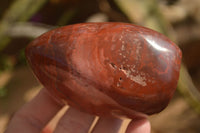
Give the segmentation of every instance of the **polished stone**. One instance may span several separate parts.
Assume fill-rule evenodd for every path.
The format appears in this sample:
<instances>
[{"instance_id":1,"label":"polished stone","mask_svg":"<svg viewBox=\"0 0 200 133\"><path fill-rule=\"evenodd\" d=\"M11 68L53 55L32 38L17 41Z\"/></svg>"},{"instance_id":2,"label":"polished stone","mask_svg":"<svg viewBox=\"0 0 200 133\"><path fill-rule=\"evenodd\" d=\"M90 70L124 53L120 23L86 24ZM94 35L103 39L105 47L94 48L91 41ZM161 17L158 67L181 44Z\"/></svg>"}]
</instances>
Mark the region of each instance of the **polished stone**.
<instances>
[{"instance_id":1,"label":"polished stone","mask_svg":"<svg viewBox=\"0 0 200 133\"><path fill-rule=\"evenodd\" d=\"M139 112L147 114L153 114L162 111L168 104L176 88L179 75L181 60L181 51L173 42L163 35L147 28L131 24L121 23L111 23L85 23L66 26L48 32L39 37L29 44L26 49L26 57L33 71L39 80L59 102L69 104L69 105L86 112L101 116L109 116L113 115L122 116L133 118L135 114Z\"/></svg>"}]
</instances>

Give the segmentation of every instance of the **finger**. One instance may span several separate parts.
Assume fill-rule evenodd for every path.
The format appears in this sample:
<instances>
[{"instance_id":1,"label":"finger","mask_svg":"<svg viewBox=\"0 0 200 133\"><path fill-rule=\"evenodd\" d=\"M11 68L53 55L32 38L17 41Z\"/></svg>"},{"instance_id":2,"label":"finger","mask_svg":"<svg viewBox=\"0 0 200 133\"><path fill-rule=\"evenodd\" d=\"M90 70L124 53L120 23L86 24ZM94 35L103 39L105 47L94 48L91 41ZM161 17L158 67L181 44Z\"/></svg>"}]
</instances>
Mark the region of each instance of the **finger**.
<instances>
[{"instance_id":1,"label":"finger","mask_svg":"<svg viewBox=\"0 0 200 133\"><path fill-rule=\"evenodd\" d=\"M51 119L62 107L61 105L54 101L45 89L42 89L36 97L32 99L29 103L25 104L14 116L9 125L5 133L14 133L12 132L19 133L39 133Z\"/></svg>"},{"instance_id":2,"label":"finger","mask_svg":"<svg viewBox=\"0 0 200 133\"><path fill-rule=\"evenodd\" d=\"M93 130L92 133L118 133L119 130L122 122L123 121L117 118L103 118L101 117L98 121Z\"/></svg>"},{"instance_id":3,"label":"finger","mask_svg":"<svg viewBox=\"0 0 200 133\"><path fill-rule=\"evenodd\" d=\"M133 120L129 123L127 130L126 131L126 133L150 133L151 132L151 128L150 123L147 119L148 118L143 118L139 119Z\"/></svg>"},{"instance_id":4,"label":"finger","mask_svg":"<svg viewBox=\"0 0 200 133\"><path fill-rule=\"evenodd\" d=\"M87 133L95 117L95 116L88 114L82 112L70 107L64 115L60 120L57 125L56 130L55 128L55 133L65 133L63 132L72 133Z\"/></svg>"}]
</instances>

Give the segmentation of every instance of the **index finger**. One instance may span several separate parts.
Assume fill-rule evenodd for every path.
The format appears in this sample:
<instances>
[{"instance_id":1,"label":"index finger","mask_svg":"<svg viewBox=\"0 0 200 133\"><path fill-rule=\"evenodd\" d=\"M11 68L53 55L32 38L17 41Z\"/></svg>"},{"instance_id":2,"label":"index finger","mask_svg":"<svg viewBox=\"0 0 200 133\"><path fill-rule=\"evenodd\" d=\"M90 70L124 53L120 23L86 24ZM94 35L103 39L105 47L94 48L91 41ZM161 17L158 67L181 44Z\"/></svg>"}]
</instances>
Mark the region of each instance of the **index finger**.
<instances>
[{"instance_id":1,"label":"index finger","mask_svg":"<svg viewBox=\"0 0 200 133\"><path fill-rule=\"evenodd\" d=\"M61 105L60 105L54 100L52 98L48 93L46 89L42 89L37 96L33 98L30 102L26 104L15 114L5 132L6 133L14 133L12 132L19 133L40 133L41 131L45 126L53 117L62 107Z\"/></svg>"}]
</instances>

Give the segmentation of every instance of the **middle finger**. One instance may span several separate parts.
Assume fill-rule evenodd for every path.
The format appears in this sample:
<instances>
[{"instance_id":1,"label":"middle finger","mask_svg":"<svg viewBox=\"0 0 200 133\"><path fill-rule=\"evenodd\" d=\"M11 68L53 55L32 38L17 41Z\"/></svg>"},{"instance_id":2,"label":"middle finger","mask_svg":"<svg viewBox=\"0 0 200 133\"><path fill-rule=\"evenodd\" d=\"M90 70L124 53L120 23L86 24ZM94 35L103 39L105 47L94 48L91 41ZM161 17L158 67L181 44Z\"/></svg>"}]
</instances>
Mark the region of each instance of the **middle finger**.
<instances>
[{"instance_id":1,"label":"middle finger","mask_svg":"<svg viewBox=\"0 0 200 133\"><path fill-rule=\"evenodd\" d=\"M65 133L63 132L72 133L87 133L95 117L95 116L88 114L82 112L70 107L64 115L60 120L57 125L56 130L55 128L55 133Z\"/></svg>"}]
</instances>

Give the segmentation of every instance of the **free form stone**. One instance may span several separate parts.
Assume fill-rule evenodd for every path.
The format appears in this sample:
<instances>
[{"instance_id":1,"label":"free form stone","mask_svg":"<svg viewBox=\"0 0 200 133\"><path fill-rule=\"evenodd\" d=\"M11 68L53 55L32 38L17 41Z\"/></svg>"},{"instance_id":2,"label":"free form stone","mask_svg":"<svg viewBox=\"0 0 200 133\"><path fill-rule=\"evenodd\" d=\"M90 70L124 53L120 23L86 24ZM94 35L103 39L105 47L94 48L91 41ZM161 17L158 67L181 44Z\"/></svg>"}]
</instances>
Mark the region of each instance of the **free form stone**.
<instances>
[{"instance_id":1,"label":"free form stone","mask_svg":"<svg viewBox=\"0 0 200 133\"><path fill-rule=\"evenodd\" d=\"M34 73L42 84L45 86L54 97L62 103L68 103L69 105L86 112L96 115L102 116L121 115L132 118L138 113L152 114L160 112L165 108L172 97L176 87L179 75L179 71L181 62L181 52L179 48L165 36L159 33L149 29L131 24L107 22L108 23L84 23L66 26L48 32L42 35L29 44L26 49L26 57Z\"/></svg>"}]
</instances>

